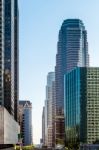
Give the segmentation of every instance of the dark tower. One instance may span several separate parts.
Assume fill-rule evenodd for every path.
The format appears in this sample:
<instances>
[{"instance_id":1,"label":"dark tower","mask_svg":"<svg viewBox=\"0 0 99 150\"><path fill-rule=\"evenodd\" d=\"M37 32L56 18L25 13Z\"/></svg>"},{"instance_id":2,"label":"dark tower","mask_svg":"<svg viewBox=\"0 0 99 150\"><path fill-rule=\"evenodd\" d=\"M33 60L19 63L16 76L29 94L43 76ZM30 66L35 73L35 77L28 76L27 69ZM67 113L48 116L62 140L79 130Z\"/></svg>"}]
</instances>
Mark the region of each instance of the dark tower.
<instances>
[{"instance_id":1,"label":"dark tower","mask_svg":"<svg viewBox=\"0 0 99 150\"><path fill-rule=\"evenodd\" d=\"M15 100L14 107L14 115L16 122L18 118L18 106L19 100L18 102L19 98L19 15L18 4L18 0L15 0L15 7L14 5L15 9L13 10L15 10L14 14L15 12L14 20L15 18L15 27L14 28L15 32L14 41L15 39L14 45L15 43L14 48L15 52L14 53L14 59L15 57L14 62L14 66L15 64L14 69L15 77L14 81L15 81L14 85L15 87L14 88L15 92L14 90L15 93L14 98L15 96L14 102Z\"/></svg>"},{"instance_id":2,"label":"dark tower","mask_svg":"<svg viewBox=\"0 0 99 150\"><path fill-rule=\"evenodd\" d=\"M8 111L15 119L17 122L17 114L18 96L18 58L18 49L19 51L18 42L18 4L17 0L0 0L0 27L1 25L0 34L0 38L1 44L0 49L1 57L0 78L1 76L0 85L1 96L0 99L0 104L4 106Z\"/></svg>"},{"instance_id":3,"label":"dark tower","mask_svg":"<svg viewBox=\"0 0 99 150\"><path fill-rule=\"evenodd\" d=\"M87 37L87 33L85 29L85 27L82 21L78 19L68 19L64 21L59 32L59 37L57 47L56 63L55 72L55 80L56 96L56 100L55 104L56 108L56 112L55 131L55 138L56 144L64 142L64 136L65 138L64 132L65 134L64 123L64 74L70 71L76 67L78 66L82 67L84 66L88 66L89 64L88 46Z\"/></svg>"}]
</instances>

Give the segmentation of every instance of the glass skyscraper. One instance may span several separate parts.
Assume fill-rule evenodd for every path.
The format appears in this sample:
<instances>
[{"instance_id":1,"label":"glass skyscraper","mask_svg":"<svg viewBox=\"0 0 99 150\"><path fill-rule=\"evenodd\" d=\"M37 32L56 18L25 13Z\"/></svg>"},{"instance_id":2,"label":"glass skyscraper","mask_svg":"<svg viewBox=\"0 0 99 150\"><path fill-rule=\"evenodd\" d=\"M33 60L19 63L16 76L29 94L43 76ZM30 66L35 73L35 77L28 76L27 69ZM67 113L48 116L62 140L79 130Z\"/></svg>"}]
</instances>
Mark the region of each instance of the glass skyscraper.
<instances>
[{"instance_id":1,"label":"glass skyscraper","mask_svg":"<svg viewBox=\"0 0 99 150\"><path fill-rule=\"evenodd\" d=\"M18 102L19 98L19 13L18 4L18 0L15 0L14 7L14 22L15 20L14 27L14 34L15 32L14 38L14 42L15 40L14 45L14 51L15 49L14 56L14 116L16 121L18 118L18 108L19 100Z\"/></svg>"},{"instance_id":2,"label":"glass skyscraper","mask_svg":"<svg viewBox=\"0 0 99 150\"><path fill-rule=\"evenodd\" d=\"M55 74L54 72L49 72L47 76L47 81L46 90L46 94L45 107L45 111L44 109L45 114L44 118L45 122L45 139L44 144L49 148L51 148L53 145L53 114L54 116L53 111L53 100L54 92L53 94L54 90L53 90L54 88Z\"/></svg>"},{"instance_id":3,"label":"glass skyscraper","mask_svg":"<svg viewBox=\"0 0 99 150\"><path fill-rule=\"evenodd\" d=\"M33 133L32 128L32 103L30 101L26 100L23 100L19 101L19 118L20 132L22 135L22 141L24 145L29 145L33 144L33 135L32 131Z\"/></svg>"},{"instance_id":4,"label":"glass skyscraper","mask_svg":"<svg viewBox=\"0 0 99 150\"><path fill-rule=\"evenodd\" d=\"M4 106L15 119L16 121L17 119L18 100L18 49L19 51L18 42L18 4L17 0L0 0L0 105Z\"/></svg>"},{"instance_id":5,"label":"glass skyscraper","mask_svg":"<svg viewBox=\"0 0 99 150\"><path fill-rule=\"evenodd\" d=\"M84 25L82 21L78 19L68 19L64 21L59 32L59 37L57 45L56 65L55 70L55 82L56 94L55 98L56 116L55 129L55 139L57 142L57 139L62 139L62 137L64 141L64 124L62 130L61 128L64 123L63 116L64 116L64 74L67 73L73 69L78 66L78 67L89 66L89 62L88 47L87 36L87 32ZM60 121L58 121L60 119L62 122L61 124ZM59 115L59 119L57 118ZM62 117L61 119L60 118L60 116Z\"/></svg>"},{"instance_id":6,"label":"glass skyscraper","mask_svg":"<svg viewBox=\"0 0 99 150\"><path fill-rule=\"evenodd\" d=\"M99 140L99 68L95 67L78 67L66 74L65 75L65 95L64 99L65 105L64 104L65 115L65 124L66 138L66 142L68 143L72 143L74 144L78 142L79 143L84 143L91 144Z\"/></svg>"}]
</instances>

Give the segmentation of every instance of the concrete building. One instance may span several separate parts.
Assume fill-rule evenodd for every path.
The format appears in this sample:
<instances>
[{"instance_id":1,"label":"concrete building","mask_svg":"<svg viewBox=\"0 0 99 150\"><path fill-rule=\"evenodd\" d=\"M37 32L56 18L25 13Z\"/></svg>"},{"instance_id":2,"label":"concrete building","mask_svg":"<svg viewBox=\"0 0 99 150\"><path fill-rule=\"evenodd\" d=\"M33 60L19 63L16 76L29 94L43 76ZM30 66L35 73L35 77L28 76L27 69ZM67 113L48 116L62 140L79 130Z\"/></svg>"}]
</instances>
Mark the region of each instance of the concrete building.
<instances>
[{"instance_id":1,"label":"concrete building","mask_svg":"<svg viewBox=\"0 0 99 150\"><path fill-rule=\"evenodd\" d=\"M66 142L69 143L75 144L76 143L81 143L92 144L98 141L99 139L99 68L97 67L78 67L76 68L65 75L65 95L64 99L65 103L64 107L65 113L65 124L66 138Z\"/></svg>"},{"instance_id":2,"label":"concrete building","mask_svg":"<svg viewBox=\"0 0 99 150\"><path fill-rule=\"evenodd\" d=\"M49 148L53 147L53 113L52 115L53 111L53 86L55 79L55 73L53 72L49 72L47 78L46 93L45 108L45 143L44 141L46 147L47 146Z\"/></svg>"},{"instance_id":3,"label":"concrete building","mask_svg":"<svg viewBox=\"0 0 99 150\"><path fill-rule=\"evenodd\" d=\"M49 74L48 72L47 80L46 93L46 97L48 105L48 112L47 110L48 116L47 114L48 118L47 130L48 138L47 136L48 140L47 139L48 143L47 144L49 145L46 145L50 148L53 147L53 94L54 90L53 92L53 86L55 79L55 73L54 72L50 72Z\"/></svg>"},{"instance_id":4,"label":"concrete building","mask_svg":"<svg viewBox=\"0 0 99 150\"><path fill-rule=\"evenodd\" d=\"M27 100L28 101L24 100L26 101L19 101L19 117L20 131L22 135L23 140L23 144L25 145L29 145L33 144L33 140L32 133L33 135L32 130L32 103L31 102Z\"/></svg>"},{"instance_id":5,"label":"concrete building","mask_svg":"<svg viewBox=\"0 0 99 150\"><path fill-rule=\"evenodd\" d=\"M47 128L48 124L48 112L47 114L48 108L48 104L46 99L45 102L45 139L44 143L46 147L48 144L48 140L47 142L48 138L47 139L48 136Z\"/></svg>"},{"instance_id":6,"label":"concrete building","mask_svg":"<svg viewBox=\"0 0 99 150\"><path fill-rule=\"evenodd\" d=\"M4 107L0 107L0 145L5 144L14 144L18 143L18 134L20 133L20 129L19 125L13 118L9 113Z\"/></svg>"},{"instance_id":7,"label":"concrete building","mask_svg":"<svg viewBox=\"0 0 99 150\"><path fill-rule=\"evenodd\" d=\"M43 107L42 120L42 144L45 145L45 107Z\"/></svg>"},{"instance_id":8,"label":"concrete building","mask_svg":"<svg viewBox=\"0 0 99 150\"><path fill-rule=\"evenodd\" d=\"M64 121L62 121L64 116L64 74L70 71L76 67L79 66L83 67L84 66L89 66L89 62L88 47L87 36L87 32L84 25L82 21L78 19L68 19L64 21L59 32L59 37L57 45L56 65L55 70L55 89L56 93L55 100L56 113L55 132L55 143L58 144L60 140L63 144L65 140L65 130ZM60 121L58 119L59 117ZM62 126L63 128L60 127Z\"/></svg>"},{"instance_id":9,"label":"concrete building","mask_svg":"<svg viewBox=\"0 0 99 150\"><path fill-rule=\"evenodd\" d=\"M53 81L52 88L52 146L54 149L55 145L55 111L56 113L55 108L55 81Z\"/></svg>"},{"instance_id":10,"label":"concrete building","mask_svg":"<svg viewBox=\"0 0 99 150\"><path fill-rule=\"evenodd\" d=\"M18 98L18 72L19 74L18 67L18 49L19 51L18 42L18 4L17 0L0 0L0 105L4 106L17 122Z\"/></svg>"}]
</instances>

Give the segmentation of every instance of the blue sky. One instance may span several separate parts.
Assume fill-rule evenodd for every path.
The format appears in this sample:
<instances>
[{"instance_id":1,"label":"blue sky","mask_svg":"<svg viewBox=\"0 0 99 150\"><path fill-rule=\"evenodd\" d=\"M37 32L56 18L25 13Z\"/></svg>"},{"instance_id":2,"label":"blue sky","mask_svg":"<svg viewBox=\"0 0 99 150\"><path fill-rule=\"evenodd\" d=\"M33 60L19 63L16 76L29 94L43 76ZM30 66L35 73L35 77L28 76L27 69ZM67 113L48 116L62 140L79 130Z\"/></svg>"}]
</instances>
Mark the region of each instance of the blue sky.
<instances>
[{"instance_id":1,"label":"blue sky","mask_svg":"<svg viewBox=\"0 0 99 150\"><path fill-rule=\"evenodd\" d=\"M98 58L99 56L99 15L98 17L99 11L99 0L19 0L19 10L20 14L19 27L19 31L20 31L19 35L20 53L19 52L20 60L19 65L20 72L19 70L20 79L19 77L20 85L20 99L28 99L32 101L33 107L33 133L34 143L39 143L39 139L41 138L41 126L42 108L44 104L45 96L46 77L48 72L53 71L54 71L55 61L55 56L57 51L57 47L58 33L59 30L63 21L64 20L70 18L80 18L84 22L88 35L89 50L91 66L99 66Z\"/></svg>"}]
</instances>

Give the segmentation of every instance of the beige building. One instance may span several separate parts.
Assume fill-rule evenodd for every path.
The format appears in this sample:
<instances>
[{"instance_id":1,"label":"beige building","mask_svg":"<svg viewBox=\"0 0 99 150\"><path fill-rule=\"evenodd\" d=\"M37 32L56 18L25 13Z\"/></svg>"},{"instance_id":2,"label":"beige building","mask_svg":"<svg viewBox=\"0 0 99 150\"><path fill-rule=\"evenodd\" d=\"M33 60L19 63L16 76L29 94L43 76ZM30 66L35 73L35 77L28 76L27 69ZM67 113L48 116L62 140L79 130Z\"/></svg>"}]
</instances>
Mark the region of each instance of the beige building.
<instances>
[{"instance_id":1,"label":"beige building","mask_svg":"<svg viewBox=\"0 0 99 150\"><path fill-rule=\"evenodd\" d=\"M13 119L12 115L10 115L8 111L3 107L0 107L0 144L14 144L18 143L18 135L20 132L20 128L17 122Z\"/></svg>"},{"instance_id":2,"label":"beige building","mask_svg":"<svg viewBox=\"0 0 99 150\"><path fill-rule=\"evenodd\" d=\"M45 119L44 117L45 121L45 125L44 123L45 131L45 135L44 139L45 137L44 141L45 139L44 143L46 147L47 146L49 148L53 147L53 86L55 79L55 73L53 72L49 72L47 76L47 82L46 89L46 93L45 108L45 117L44 115Z\"/></svg>"}]
</instances>

